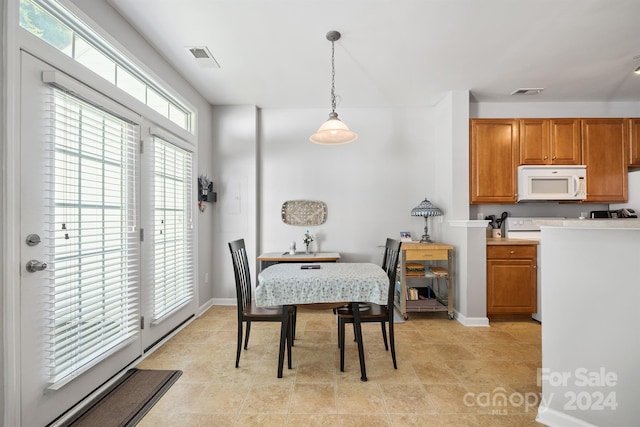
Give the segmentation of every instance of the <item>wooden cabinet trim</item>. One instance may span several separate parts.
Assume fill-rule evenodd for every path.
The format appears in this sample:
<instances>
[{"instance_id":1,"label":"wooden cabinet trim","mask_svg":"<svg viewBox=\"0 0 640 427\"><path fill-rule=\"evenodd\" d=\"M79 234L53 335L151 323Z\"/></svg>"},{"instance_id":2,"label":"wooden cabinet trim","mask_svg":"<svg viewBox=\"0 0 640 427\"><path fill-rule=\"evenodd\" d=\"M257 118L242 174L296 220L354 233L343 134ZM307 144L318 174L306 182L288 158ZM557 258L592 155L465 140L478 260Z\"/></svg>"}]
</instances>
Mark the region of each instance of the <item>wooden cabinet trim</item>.
<instances>
[{"instance_id":1,"label":"wooden cabinet trim","mask_svg":"<svg viewBox=\"0 0 640 427\"><path fill-rule=\"evenodd\" d=\"M629 161L629 165L633 167L640 167L640 118L629 119L630 145Z\"/></svg>"}]
</instances>

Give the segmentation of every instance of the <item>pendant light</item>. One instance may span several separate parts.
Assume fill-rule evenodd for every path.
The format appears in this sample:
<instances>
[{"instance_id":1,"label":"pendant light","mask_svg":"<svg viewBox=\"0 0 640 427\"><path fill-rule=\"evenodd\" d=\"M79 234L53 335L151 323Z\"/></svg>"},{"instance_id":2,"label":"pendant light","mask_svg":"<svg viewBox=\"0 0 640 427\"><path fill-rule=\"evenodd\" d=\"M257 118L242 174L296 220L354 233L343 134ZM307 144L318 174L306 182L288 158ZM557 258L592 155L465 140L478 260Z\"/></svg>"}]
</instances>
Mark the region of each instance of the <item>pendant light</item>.
<instances>
[{"instance_id":1,"label":"pendant light","mask_svg":"<svg viewBox=\"0 0 640 427\"><path fill-rule=\"evenodd\" d=\"M326 34L327 40L331 41L332 47L331 62L332 70L331 93L331 104L332 110L329 115L329 119L322 124L316 133L309 138L312 142L323 145L335 145L349 143L357 139L357 134L349 129L347 125L339 119L335 111L336 107L335 84L335 55L334 42L340 39L341 35L338 31L331 31Z\"/></svg>"}]
</instances>

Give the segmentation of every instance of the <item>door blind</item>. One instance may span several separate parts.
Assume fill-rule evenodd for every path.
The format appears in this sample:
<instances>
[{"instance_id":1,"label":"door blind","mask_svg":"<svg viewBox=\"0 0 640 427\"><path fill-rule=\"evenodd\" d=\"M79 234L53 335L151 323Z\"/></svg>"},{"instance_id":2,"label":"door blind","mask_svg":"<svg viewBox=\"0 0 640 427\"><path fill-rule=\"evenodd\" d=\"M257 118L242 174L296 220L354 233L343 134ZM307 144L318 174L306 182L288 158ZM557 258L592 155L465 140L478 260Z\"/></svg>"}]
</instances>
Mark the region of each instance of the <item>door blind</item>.
<instances>
[{"instance_id":1,"label":"door blind","mask_svg":"<svg viewBox=\"0 0 640 427\"><path fill-rule=\"evenodd\" d=\"M135 189L135 162L138 127L102 109L54 88L50 104L51 115L47 135L51 161L46 173L50 195L47 205L50 219L49 229L53 231L50 240L48 259L51 265L47 286L47 299L51 301L46 335L49 381L54 389L61 386L131 341L139 332L139 245L136 232Z\"/></svg>"},{"instance_id":2,"label":"door blind","mask_svg":"<svg viewBox=\"0 0 640 427\"><path fill-rule=\"evenodd\" d=\"M154 140L153 240L153 273L154 277L153 292L153 322L158 322L176 310L191 302L194 296L192 193L193 189L192 168L192 153L181 148L155 135Z\"/></svg>"}]
</instances>

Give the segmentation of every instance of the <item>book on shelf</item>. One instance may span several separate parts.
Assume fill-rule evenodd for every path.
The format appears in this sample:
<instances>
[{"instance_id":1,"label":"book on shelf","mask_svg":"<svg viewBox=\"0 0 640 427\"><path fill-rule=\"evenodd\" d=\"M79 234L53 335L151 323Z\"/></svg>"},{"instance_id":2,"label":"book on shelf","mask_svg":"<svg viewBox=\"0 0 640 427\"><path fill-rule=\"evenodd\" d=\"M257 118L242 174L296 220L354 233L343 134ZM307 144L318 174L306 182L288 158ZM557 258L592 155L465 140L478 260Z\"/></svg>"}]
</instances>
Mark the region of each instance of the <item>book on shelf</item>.
<instances>
[{"instance_id":1,"label":"book on shelf","mask_svg":"<svg viewBox=\"0 0 640 427\"><path fill-rule=\"evenodd\" d=\"M448 276L448 272L446 268L434 266L432 267L430 267L430 272L439 277L444 277Z\"/></svg>"},{"instance_id":2,"label":"book on shelf","mask_svg":"<svg viewBox=\"0 0 640 427\"><path fill-rule=\"evenodd\" d=\"M406 264L406 276L411 277L421 277L425 275L425 268L424 264L411 262Z\"/></svg>"}]
</instances>

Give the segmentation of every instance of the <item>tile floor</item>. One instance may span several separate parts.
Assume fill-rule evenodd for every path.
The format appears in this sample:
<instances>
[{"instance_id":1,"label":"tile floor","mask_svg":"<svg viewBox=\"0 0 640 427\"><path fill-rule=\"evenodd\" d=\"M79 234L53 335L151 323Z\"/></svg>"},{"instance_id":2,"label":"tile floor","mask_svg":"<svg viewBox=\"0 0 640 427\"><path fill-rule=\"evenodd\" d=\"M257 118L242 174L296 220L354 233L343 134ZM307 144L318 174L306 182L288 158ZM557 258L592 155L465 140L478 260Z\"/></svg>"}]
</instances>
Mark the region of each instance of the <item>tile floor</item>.
<instances>
[{"instance_id":1,"label":"tile floor","mask_svg":"<svg viewBox=\"0 0 640 427\"><path fill-rule=\"evenodd\" d=\"M411 313L408 321L396 324L396 346L398 369L393 369L390 353L385 351L379 324L363 325L368 382L361 382L356 343L347 339L345 372L340 372L335 318L330 311L299 309L297 337L293 351L293 369L285 371L282 379L276 378L279 324L253 323L248 350L242 352L239 369L234 368L237 320L235 307L215 306L190 324L137 366L143 369L180 369L184 373L140 423L141 427L186 426L516 426L542 426L535 422L540 391L536 383L537 371L541 364L541 325L526 318L493 320L490 328L469 328L447 318L446 313Z\"/></svg>"}]
</instances>

